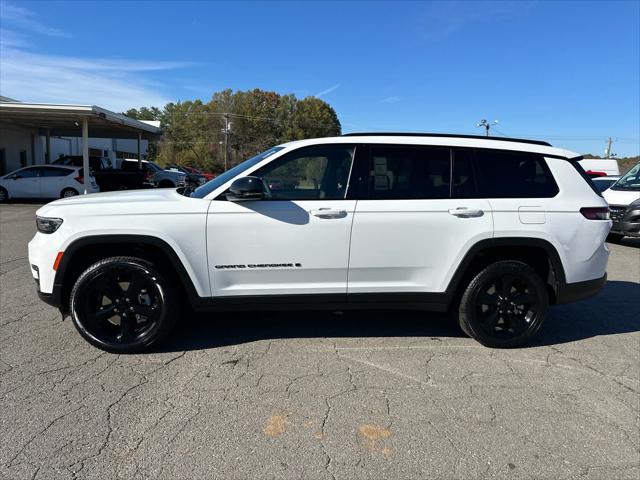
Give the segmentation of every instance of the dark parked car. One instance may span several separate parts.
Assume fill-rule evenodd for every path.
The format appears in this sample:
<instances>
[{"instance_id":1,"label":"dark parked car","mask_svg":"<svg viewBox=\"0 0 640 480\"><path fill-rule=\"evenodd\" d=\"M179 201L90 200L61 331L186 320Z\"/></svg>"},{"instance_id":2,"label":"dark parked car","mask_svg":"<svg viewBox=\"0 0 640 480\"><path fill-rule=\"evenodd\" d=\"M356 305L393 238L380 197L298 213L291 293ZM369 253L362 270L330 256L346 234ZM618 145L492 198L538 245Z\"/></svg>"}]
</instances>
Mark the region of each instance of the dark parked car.
<instances>
[{"instance_id":1,"label":"dark parked car","mask_svg":"<svg viewBox=\"0 0 640 480\"><path fill-rule=\"evenodd\" d=\"M145 173L142 171L117 169L113 167L111 161L107 158L103 157L89 156L89 163L91 171L96 180L101 192L121 190L138 189L143 188ZM53 163L59 165L83 167L83 160L82 156L62 156Z\"/></svg>"}]
</instances>

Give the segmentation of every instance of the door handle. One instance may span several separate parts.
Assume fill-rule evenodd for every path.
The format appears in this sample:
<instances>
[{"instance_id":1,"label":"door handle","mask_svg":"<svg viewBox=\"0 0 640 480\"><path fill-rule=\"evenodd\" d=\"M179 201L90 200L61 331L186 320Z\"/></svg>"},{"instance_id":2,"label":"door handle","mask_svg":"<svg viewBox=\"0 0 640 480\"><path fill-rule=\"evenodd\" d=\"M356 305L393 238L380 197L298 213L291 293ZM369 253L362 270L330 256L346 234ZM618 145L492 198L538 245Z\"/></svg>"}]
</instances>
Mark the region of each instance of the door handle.
<instances>
[{"instance_id":1,"label":"door handle","mask_svg":"<svg viewBox=\"0 0 640 480\"><path fill-rule=\"evenodd\" d=\"M460 218L465 218L480 217L484 215L484 211L480 209L470 209L466 207L459 207L457 208L447 210L450 214Z\"/></svg>"},{"instance_id":2,"label":"door handle","mask_svg":"<svg viewBox=\"0 0 640 480\"><path fill-rule=\"evenodd\" d=\"M311 210L310 213L316 217L329 219L334 218L343 218L347 216L346 210L333 209L329 208L321 208L319 209Z\"/></svg>"}]
</instances>

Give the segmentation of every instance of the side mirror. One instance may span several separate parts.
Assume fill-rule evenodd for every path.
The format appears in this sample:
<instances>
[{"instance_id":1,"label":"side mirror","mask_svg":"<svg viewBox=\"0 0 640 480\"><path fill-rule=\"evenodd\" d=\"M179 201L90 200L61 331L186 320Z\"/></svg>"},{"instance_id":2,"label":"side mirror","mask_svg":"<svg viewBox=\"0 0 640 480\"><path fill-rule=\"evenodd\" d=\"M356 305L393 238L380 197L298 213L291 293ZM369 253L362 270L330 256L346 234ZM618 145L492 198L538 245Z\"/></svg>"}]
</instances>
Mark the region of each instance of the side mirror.
<instances>
[{"instance_id":1,"label":"side mirror","mask_svg":"<svg viewBox=\"0 0 640 480\"><path fill-rule=\"evenodd\" d=\"M18 174L14 174L9 177L9 178L13 180L18 180L16 179L22 178L22 176Z\"/></svg>"},{"instance_id":2,"label":"side mirror","mask_svg":"<svg viewBox=\"0 0 640 480\"><path fill-rule=\"evenodd\" d=\"M264 189L262 180L260 178L252 176L245 177L242 177L237 179L232 183L226 196L227 200L237 202L255 200L260 200L264 198Z\"/></svg>"}]
</instances>

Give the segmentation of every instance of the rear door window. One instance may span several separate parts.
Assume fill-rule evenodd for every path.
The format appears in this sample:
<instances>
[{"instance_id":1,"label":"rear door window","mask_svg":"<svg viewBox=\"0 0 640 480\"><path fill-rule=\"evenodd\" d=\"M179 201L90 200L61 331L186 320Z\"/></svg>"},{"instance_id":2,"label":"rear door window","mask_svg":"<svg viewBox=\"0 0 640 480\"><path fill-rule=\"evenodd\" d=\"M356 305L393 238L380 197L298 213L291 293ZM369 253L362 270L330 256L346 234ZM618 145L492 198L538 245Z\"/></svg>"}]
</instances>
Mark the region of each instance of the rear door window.
<instances>
[{"instance_id":1,"label":"rear door window","mask_svg":"<svg viewBox=\"0 0 640 480\"><path fill-rule=\"evenodd\" d=\"M429 199L450 198L450 189L451 161L449 147L372 145L370 149L368 179L368 199Z\"/></svg>"},{"instance_id":2,"label":"rear door window","mask_svg":"<svg viewBox=\"0 0 640 480\"><path fill-rule=\"evenodd\" d=\"M65 168L49 167L42 167L42 171L41 176L46 177L63 177L71 174L75 170Z\"/></svg>"},{"instance_id":3,"label":"rear door window","mask_svg":"<svg viewBox=\"0 0 640 480\"><path fill-rule=\"evenodd\" d=\"M530 153L487 149L476 149L475 173L478 196L486 198L547 198L555 196L559 190L555 181L542 155Z\"/></svg>"}]
</instances>

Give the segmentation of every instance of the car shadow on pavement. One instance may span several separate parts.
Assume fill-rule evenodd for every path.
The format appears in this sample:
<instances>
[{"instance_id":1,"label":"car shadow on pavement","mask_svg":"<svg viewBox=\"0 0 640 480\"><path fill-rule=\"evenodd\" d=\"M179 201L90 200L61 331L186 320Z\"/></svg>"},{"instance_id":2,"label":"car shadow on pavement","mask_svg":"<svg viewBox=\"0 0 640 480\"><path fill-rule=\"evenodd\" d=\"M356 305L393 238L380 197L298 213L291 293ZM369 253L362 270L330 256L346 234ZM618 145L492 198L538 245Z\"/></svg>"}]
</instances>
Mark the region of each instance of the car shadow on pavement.
<instances>
[{"instance_id":1,"label":"car shadow on pavement","mask_svg":"<svg viewBox=\"0 0 640 480\"><path fill-rule=\"evenodd\" d=\"M342 312L320 311L271 311L249 312L223 312L191 314L191 318L180 320L171 338L160 346L157 351L173 351L196 350L241 344L264 339L390 337L463 337L462 333L448 316L440 313L408 311L348 311Z\"/></svg>"},{"instance_id":2,"label":"car shadow on pavement","mask_svg":"<svg viewBox=\"0 0 640 480\"><path fill-rule=\"evenodd\" d=\"M640 331L640 283L620 281L608 281L603 290L594 297L580 302L552 307L546 323L538 336L531 343L531 347L566 343L581 340L598 336L631 333Z\"/></svg>"},{"instance_id":3,"label":"car shadow on pavement","mask_svg":"<svg viewBox=\"0 0 640 480\"><path fill-rule=\"evenodd\" d=\"M461 338L465 336L449 316L439 313L412 311L380 311L333 312L319 311L255 312L223 312L196 314L185 312L173 334L156 352L187 351L221 347L268 339L307 338L367 338L386 337L443 338ZM638 299L640 284L631 282L609 281L601 293L590 299L577 303L552 307L547 321L538 335L531 342L529 347L535 347L572 342L599 336L630 333L640 331L640 303Z\"/></svg>"},{"instance_id":4,"label":"car shadow on pavement","mask_svg":"<svg viewBox=\"0 0 640 480\"><path fill-rule=\"evenodd\" d=\"M615 241L607 241L608 243L612 243L618 245L631 247L640 249L640 237L624 237L623 239Z\"/></svg>"}]
</instances>

